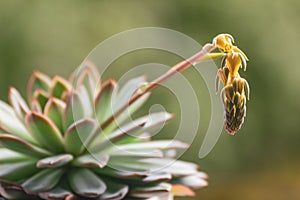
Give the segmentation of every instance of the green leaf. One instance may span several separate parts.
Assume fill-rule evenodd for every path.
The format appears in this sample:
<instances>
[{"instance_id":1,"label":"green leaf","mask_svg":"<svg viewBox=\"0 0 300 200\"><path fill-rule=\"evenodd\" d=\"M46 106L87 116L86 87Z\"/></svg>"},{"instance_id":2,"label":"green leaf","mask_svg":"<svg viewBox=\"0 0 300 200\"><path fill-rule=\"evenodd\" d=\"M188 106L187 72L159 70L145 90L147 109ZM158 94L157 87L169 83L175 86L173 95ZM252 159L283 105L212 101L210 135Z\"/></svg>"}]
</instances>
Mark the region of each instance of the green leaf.
<instances>
[{"instance_id":1,"label":"green leaf","mask_svg":"<svg viewBox=\"0 0 300 200\"><path fill-rule=\"evenodd\" d=\"M101 90L97 95L95 99L95 107L96 117L97 119L99 124L101 124L106 120L112 115L112 97L113 93L116 88L116 84L115 80L109 79L109 80L105 82L102 86Z\"/></svg>"},{"instance_id":2,"label":"green leaf","mask_svg":"<svg viewBox=\"0 0 300 200\"><path fill-rule=\"evenodd\" d=\"M21 138L31 142L36 143L36 142L32 137L21 121L18 118L15 114L13 109L8 105L4 102L0 100L0 129L4 130L4 131L15 135Z\"/></svg>"},{"instance_id":3,"label":"green leaf","mask_svg":"<svg viewBox=\"0 0 300 200\"><path fill-rule=\"evenodd\" d=\"M122 107L127 104L132 97L139 88L142 83L145 83L145 78L146 77L142 76L130 80L121 88L119 92L115 93L114 93L112 101L114 110L115 112L119 110Z\"/></svg>"},{"instance_id":4,"label":"green leaf","mask_svg":"<svg viewBox=\"0 0 300 200\"><path fill-rule=\"evenodd\" d=\"M66 80L63 78L59 76L55 76L53 79L53 84L51 88L50 89L51 96L52 96L59 99L61 98L63 93L66 91L71 91L72 87L70 83Z\"/></svg>"},{"instance_id":5,"label":"green leaf","mask_svg":"<svg viewBox=\"0 0 300 200\"><path fill-rule=\"evenodd\" d=\"M141 198L150 198L154 196L157 196L168 193L170 192L172 187L171 184L165 183L160 183L154 186L142 187L140 187L134 188L134 189L130 191L130 196Z\"/></svg>"},{"instance_id":6,"label":"green leaf","mask_svg":"<svg viewBox=\"0 0 300 200\"><path fill-rule=\"evenodd\" d=\"M143 133L147 132L148 134L152 135L155 133L156 133L162 129L167 122L171 120L174 116L175 115L165 112L160 112L156 113L152 113L148 115L135 120L131 122L127 125L125 126L130 126L129 124L144 124L142 128L136 131L131 132L129 137L127 136L128 137L119 138L119 140L117 142L118 144L123 143L129 143L134 141L139 136Z\"/></svg>"},{"instance_id":7,"label":"green leaf","mask_svg":"<svg viewBox=\"0 0 300 200\"><path fill-rule=\"evenodd\" d=\"M157 172L153 173L150 173L147 177L143 178L143 182L150 183L159 182L168 181L172 179L172 175L170 173L162 172Z\"/></svg>"},{"instance_id":8,"label":"green leaf","mask_svg":"<svg viewBox=\"0 0 300 200\"><path fill-rule=\"evenodd\" d=\"M74 192L75 192L79 195L85 197L93 198L98 197L106 191L106 185L96 174L91 171L87 169L81 168L83 169L75 169L71 171L68 175L68 177L70 185Z\"/></svg>"},{"instance_id":9,"label":"green leaf","mask_svg":"<svg viewBox=\"0 0 300 200\"><path fill-rule=\"evenodd\" d=\"M97 130L98 126L97 122L95 120L89 119L85 119L78 121L73 124L69 128L65 133L65 146L66 152L71 153L75 155L78 155L84 151L95 136L98 132Z\"/></svg>"},{"instance_id":10,"label":"green leaf","mask_svg":"<svg viewBox=\"0 0 300 200\"><path fill-rule=\"evenodd\" d=\"M35 139L43 146L49 150L53 151L54 152L59 153L64 151L63 140L63 138L60 132L53 122L46 116L35 112L32 112L27 114L25 121L28 128L31 132L30 132Z\"/></svg>"},{"instance_id":11,"label":"green leaf","mask_svg":"<svg viewBox=\"0 0 300 200\"><path fill-rule=\"evenodd\" d=\"M78 93L78 94L83 106L84 106L84 115L85 117L89 117L93 116L94 112L94 107L92 99L90 98L86 88L82 85L77 89Z\"/></svg>"},{"instance_id":12,"label":"green leaf","mask_svg":"<svg viewBox=\"0 0 300 200\"><path fill-rule=\"evenodd\" d=\"M97 152L108 147L112 147L114 144L129 143L136 139L137 137L143 133L148 132L154 132L160 130L163 126L167 122L175 116L171 114L166 112L160 112L156 113L152 113L147 116L145 116L130 122L125 125L121 126L115 131L111 133L103 134L99 135L93 142L91 145L90 151Z\"/></svg>"},{"instance_id":13,"label":"green leaf","mask_svg":"<svg viewBox=\"0 0 300 200\"><path fill-rule=\"evenodd\" d=\"M109 160L110 156L106 154L102 154L103 153L99 154L90 154L81 156L75 159L73 163L76 166L83 167L87 167L102 168L106 166Z\"/></svg>"},{"instance_id":14,"label":"green leaf","mask_svg":"<svg viewBox=\"0 0 300 200\"><path fill-rule=\"evenodd\" d=\"M135 149L125 150L117 147L113 149L110 149L109 151L109 155L115 159L119 159L134 158L136 159L141 158L161 158L163 157L163 153L161 150L145 149L147 150Z\"/></svg>"},{"instance_id":15,"label":"green leaf","mask_svg":"<svg viewBox=\"0 0 300 200\"><path fill-rule=\"evenodd\" d=\"M84 106L82 103L78 94L74 92L71 92L67 98L66 105L66 107L63 114L63 124L64 130L68 129L70 125L71 125L78 120L84 118Z\"/></svg>"},{"instance_id":16,"label":"green leaf","mask_svg":"<svg viewBox=\"0 0 300 200\"><path fill-rule=\"evenodd\" d=\"M23 154L17 153L19 152L14 151L4 148L0 148L0 164L3 163L11 163L18 162L26 160L29 160L32 159Z\"/></svg>"},{"instance_id":17,"label":"green leaf","mask_svg":"<svg viewBox=\"0 0 300 200\"><path fill-rule=\"evenodd\" d=\"M95 94L100 87L101 82L101 78L97 68L93 63L87 60L85 60L82 67L76 72L78 74L78 78L75 81L76 88L78 89L78 87L82 86L86 87L91 99L93 99L95 95Z\"/></svg>"},{"instance_id":18,"label":"green leaf","mask_svg":"<svg viewBox=\"0 0 300 200\"><path fill-rule=\"evenodd\" d=\"M34 99L33 103L37 104L35 106L37 110L41 109L40 110L42 113L44 109L47 102L49 98L48 93L47 94L44 90L40 89L37 89L34 93L33 95ZM34 106L33 104L32 106Z\"/></svg>"},{"instance_id":19,"label":"green leaf","mask_svg":"<svg viewBox=\"0 0 300 200\"><path fill-rule=\"evenodd\" d=\"M46 75L38 71L35 71L32 75L27 86L27 95L30 103L33 99L33 95L34 93L37 89L41 89L45 91L49 91L49 89L52 83L51 79Z\"/></svg>"},{"instance_id":20,"label":"green leaf","mask_svg":"<svg viewBox=\"0 0 300 200\"><path fill-rule=\"evenodd\" d=\"M32 193L36 194L36 193L50 190L56 186L59 181L61 177L64 172L64 169L45 169L41 171L28 179L22 184L23 189L28 193Z\"/></svg>"},{"instance_id":21,"label":"green leaf","mask_svg":"<svg viewBox=\"0 0 300 200\"><path fill-rule=\"evenodd\" d=\"M35 165L35 161L24 161L22 162L13 163L5 164L1 164L0 167L0 179L3 179L11 181L17 181L26 178L34 173L35 173L36 169Z\"/></svg>"},{"instance_id":22,"label":"green leaf","mask_svg":"<svg viewBox=\"0 0 300 200\"><path fill-rule=\"evenodd\" d=\"M129 191L129 187L126 185L120 184L110 181L112 180L107 180L109 181L106 181L107 186L107 190L100 196L99 200L120 200L124 198L128 192Z\"/></svg>"},{"instance_id":23,"label":"green leaf","mask_svg":"<svg viewBox=\"0 0 300 200\"><path fill-rule=\"evenodd\" d=\"M179 184L187 186L194 189L197 189L208 186L208 183L206 179L207 179L207 175L206 174L206 178L203 173L201 173L198 175L197 175L198 173L188 176L184 176L179 178L180 179L175 179L175 181L172 181L172 184Z\"/></svg>"},{"instance_id":24,"label":"green leaf","mask_svg":"<svg viewBox=\"0 0 300 200\"><path fill-rule=\"evenodd\" d=\"M197 173L198 173L198 165L197 165L193 163L182 161L171 159L158 159L153 158L149 159L145 159L140 161L146 164L149 163L149 164L154 163L156 163L161 166L161 172L171 173L172 175L177 176L184 176L193 175Z\"/></svg>"},{"instance_id":25,"label":"green leaf","mask_svg":"<svg viewBox=\"0 0 300 200\"><path fill-rule=\"evenodd\" d=\"M51 154L49 152L45 150L35 146L24 140L15 136L8 134L0 134L0 144L1 146L6 148L20 153L26 155L39 158L49 155Z\"/></svg>"},{"instance_id":26,"label":"green leaf","mask_svg":"<svg viewBox=\"0 0 300 200\"><path fill-rule=\"evenodd\" d=\"M118 126L124 123L124 121L128 120L132 120L132 115L147 101L151 93L147 92L149 93L146 93L141 97L133 103L121 114L120 115L116 120L117 120L117 124Z\"/></svg>"},{"instance_id":27,"label":"green leaf","mask_svg":"<svg viewBox=\"0 0 300 200\"><path fill-rule=\"evenodd\" d=\"M65 189L60 187L61 186L58 186L53 189L49 191L45 192L40 192L39 195L41 198L49 200L66 199L67 197L72 195L72 192L69 191Z\"/></svg>"},{"instance_id":28,"label":"green leaf","mask_svg":"<svg viewBox=\"0 0 300 200\"><path fill-rule=\"evenodd\" d=\"M56 168L67 164L71 161L73 160L73 156L69 154L61 154L63 155L58 155L50 157L48 157L38 161L36 165L39 168Z\"/></svg>"},{"instance_id":29,"label":"green leaf","mask_svg":"<svg viewBox=\"0 0 300 200\"><path fill-rule=\"evenodd\" d=\"M26 200L37 200L37 198L36 197L25 193L25 191L18 185L16 183L0 180L0 195L6 199L16 200L20 200L26 198Z\"/></svg>"},{"instance_id":30,"label":"green leaf","mask_svg":"<svg viewBox=\"0 0 300 200\"><path fill-rule=\"evenodd\" d=\"M161 150L166 149L186 149L190 146L188 144L175 140L161 140L157 141L152 141L140 143L136 143L120 145L118 147L119 149L131 151L129 150L141 150L154 149L152 150L159 149Z\"/></svg>"},{"instance_id":31,"label":"green leaf","mask_svg":"<svg viewBox=\"0 0 300 200\"><path fill-rule=\"evenodd\" d=\"M11 87L9 90L9 101L12 106L13 107L16 114L21 120L23 120L27 112L29 112L29 108L28 108L27 104L20 94L15 88Z\"/></svg>"},{"instance_id":32,"label":"green leaf","mask_svg":"<svg viewBox=\"0 0 300 200\"><path fill-rule=\"evenodd\" d=\"M51 97L45 106L44 112L46 116L48 116L54 123L59 129L61 131L63 131L62 118L63 112L66 106L66 104L62 101L58 99Z\"/></svg>"}]
</instances>

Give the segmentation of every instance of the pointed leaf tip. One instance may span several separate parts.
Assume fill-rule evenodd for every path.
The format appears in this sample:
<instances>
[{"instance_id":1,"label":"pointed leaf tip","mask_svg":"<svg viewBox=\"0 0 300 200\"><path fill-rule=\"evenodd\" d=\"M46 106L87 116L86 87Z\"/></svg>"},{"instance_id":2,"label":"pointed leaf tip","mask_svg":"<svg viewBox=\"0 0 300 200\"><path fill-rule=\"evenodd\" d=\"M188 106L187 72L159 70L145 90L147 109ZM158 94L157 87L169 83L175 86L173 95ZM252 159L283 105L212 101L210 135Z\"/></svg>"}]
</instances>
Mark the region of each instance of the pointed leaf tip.
<instances>
[{"instance_id":1,"label":"pointed leaf tip","mask_svg":"<svg viewBox=\"0 0 300 200\"><path fill-rule=\"evenodd\" d=\"M67 164L71 161L73 160L73 156L69 154L61 154L63 155L59 155L45 158L37 162L36 166L39 168L53 168L62 166Z\"/></svg>"},{"instance_id":2,"label":"pointed leaf tip","mask_svg":"<svg viewBox=\"0 0 300 200\"><path fill-rule=\"evenodd\" d=\"M95 120L89 119L84 119L79 121L78 121L71 125L67 131L65 133L65 147L66 151L75 155L78 155L84 151L93 139L98 132L97 127L98 129L98 124Z\"/></svg>"},{"instance_id":3,"label":"pointed leaf tip","mask_svg":"<svg viewBox=\"0 0 300 200\"><path fill-rule=\"evenodd\" d=\"M29 112L26 117L25 122L32 135L41 145L45 147L49 150L59 153L64 151L63 138L59 130L56 126L47 116L34 112Z\"/></svg>"}]
</instances>

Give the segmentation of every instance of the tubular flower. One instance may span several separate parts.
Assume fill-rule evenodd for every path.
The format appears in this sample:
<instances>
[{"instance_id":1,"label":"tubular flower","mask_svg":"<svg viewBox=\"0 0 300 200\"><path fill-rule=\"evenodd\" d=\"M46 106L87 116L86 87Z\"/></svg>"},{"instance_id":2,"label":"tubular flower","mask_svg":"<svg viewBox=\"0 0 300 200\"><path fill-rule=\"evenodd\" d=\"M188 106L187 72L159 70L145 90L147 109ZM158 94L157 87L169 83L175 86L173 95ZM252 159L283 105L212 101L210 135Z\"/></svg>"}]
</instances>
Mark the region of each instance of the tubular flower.
<instances>
[{"instance_id":1,"label":"tubular flower","mask_svg":"<svg viewBox=\"0 0 300 200\"><path fill-rule=\"evenodd\" d=\"M221 95L224 107L224 119L225 128L229 134L234 135L241 127L244 121L246 114L246 100L249 100L249 85L247 81L243 78L241 78L238 72L241 67L246 71L246 62L248 59L244 53L237 47L232 45L233 41L233 37L228 34L220 34L213 40L213 44L218 48L226 53L222 61L221 67L218 71L216 79L216 91L218 91L219 85L219 80L223 83L224 87L221 92Z\"/></svg>"},{"instance_id":2,"label":"tubular flower","mask_svg":"<svg viewBox=\"0 0 300 200\"><path fill-rule=\"evenodd\" d=\"M73 76L68 80L58 76L51 78L39 72L34 72L29 82L27 91L28 103L24 100L16 89L10 87L9 94L9 104L0 100L0 198L20 200L25 199L67 200L76 199L110 200L129 199L171 199L175 196L194 196L193 190L207 186L207 174L198 171L198 166L192 163L176 160L174 157L179 150L186 149L188 145L179 141L169 140L151 141L151 137L157 128L174 117L171 113L163 112L155 113L130 121L131 114L141 107L149 96L149 92L133 103L126 107L127 103L133 94L139 89L140 85L145 83L144 76L132 79L119 89L117 82L111 79L101 84L99 82L100 76L96 68L92 65L88 64L81 70L77 79ZM127 108L113 120L109 120L113 113L124 106ZM106 126L101 126L105 122Z\"/></svg>"}]
</instances>

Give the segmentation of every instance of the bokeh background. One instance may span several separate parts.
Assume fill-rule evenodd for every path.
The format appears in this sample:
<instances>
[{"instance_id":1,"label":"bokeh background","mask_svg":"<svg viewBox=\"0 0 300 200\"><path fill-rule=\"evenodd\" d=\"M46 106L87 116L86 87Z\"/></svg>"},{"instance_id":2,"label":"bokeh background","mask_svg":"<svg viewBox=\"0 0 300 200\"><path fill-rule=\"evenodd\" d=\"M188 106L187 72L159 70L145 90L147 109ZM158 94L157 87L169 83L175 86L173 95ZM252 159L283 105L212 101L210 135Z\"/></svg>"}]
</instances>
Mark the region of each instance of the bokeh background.
<instances>
[{"instance_id":1,"label":"bokeh background","mask_svg":"<svg viewBox=\"0 0 300 200\"><path fill-rule=\"evenodd\" d=\"M209 119L209 97L202 79L189 69L183 73L193 86L199 99L201 112L201 126L196 139L182 159L195 161L210 175L210 186L197 192L197 197L191 199L225 200L280 199L300 199L300 67L299 63L300 45L300 0L225 0L204 1L200 0L155 0L151 1L131 0L89 0L40 1L0 0L0 98L6 100L8 87L12 85L21 90L25 96L25 85L33 70L37 69L51 75L58 74L66 76L75 69L98 43L119 32L138 27L155 26L173 29L181 32L202 43L210 41L217 33L228 32L235 37L240 48L244 50L250 59L248 71L242 74L249 81L251 88L251 100L248 104L246 121L241 131L234 137L228 135L224 132L212 152L202 160L198 159L198 153ZM167 53L148 50L126 55L118 59L104 76L117 78L133 66L149 62L156 62L171 65L179 61L178 57ZM158 103L164 106L168 111L181 114L173 95L161 88L154 91L147 106ZM180 119L175 119L163 131L161 138L170 137L176 129Z\"/></svg>"}]
</instances>

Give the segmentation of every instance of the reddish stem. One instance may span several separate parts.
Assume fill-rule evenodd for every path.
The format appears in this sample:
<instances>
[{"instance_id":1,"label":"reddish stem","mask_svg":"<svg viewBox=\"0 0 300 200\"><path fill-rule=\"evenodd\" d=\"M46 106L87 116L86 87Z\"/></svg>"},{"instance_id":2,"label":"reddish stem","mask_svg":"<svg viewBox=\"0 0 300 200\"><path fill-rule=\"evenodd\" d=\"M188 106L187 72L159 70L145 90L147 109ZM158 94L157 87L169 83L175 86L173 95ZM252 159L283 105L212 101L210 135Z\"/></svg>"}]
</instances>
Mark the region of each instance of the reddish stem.
<instances>
[{"instance_id":1,"label":"reddish stem","mask_svg":"<svg viewBox=\"0 0 300 200\"><path fill-rule=\"evenodd\" d=\"M212 51L216 48L210 44L204 46L201 50L186 60L183 61L179 63L174 66L164 74L156 79L150 83L142 90L137 91L137 93L129 100L128 104L125 105L121 108L109 118L101 125L101 129L103 130L129 106L141 97L148 92L149 92L171 77L177 73L178 73L193 65L194 63L198 63L204 56Z\"/></svg>"}]
</instances>

